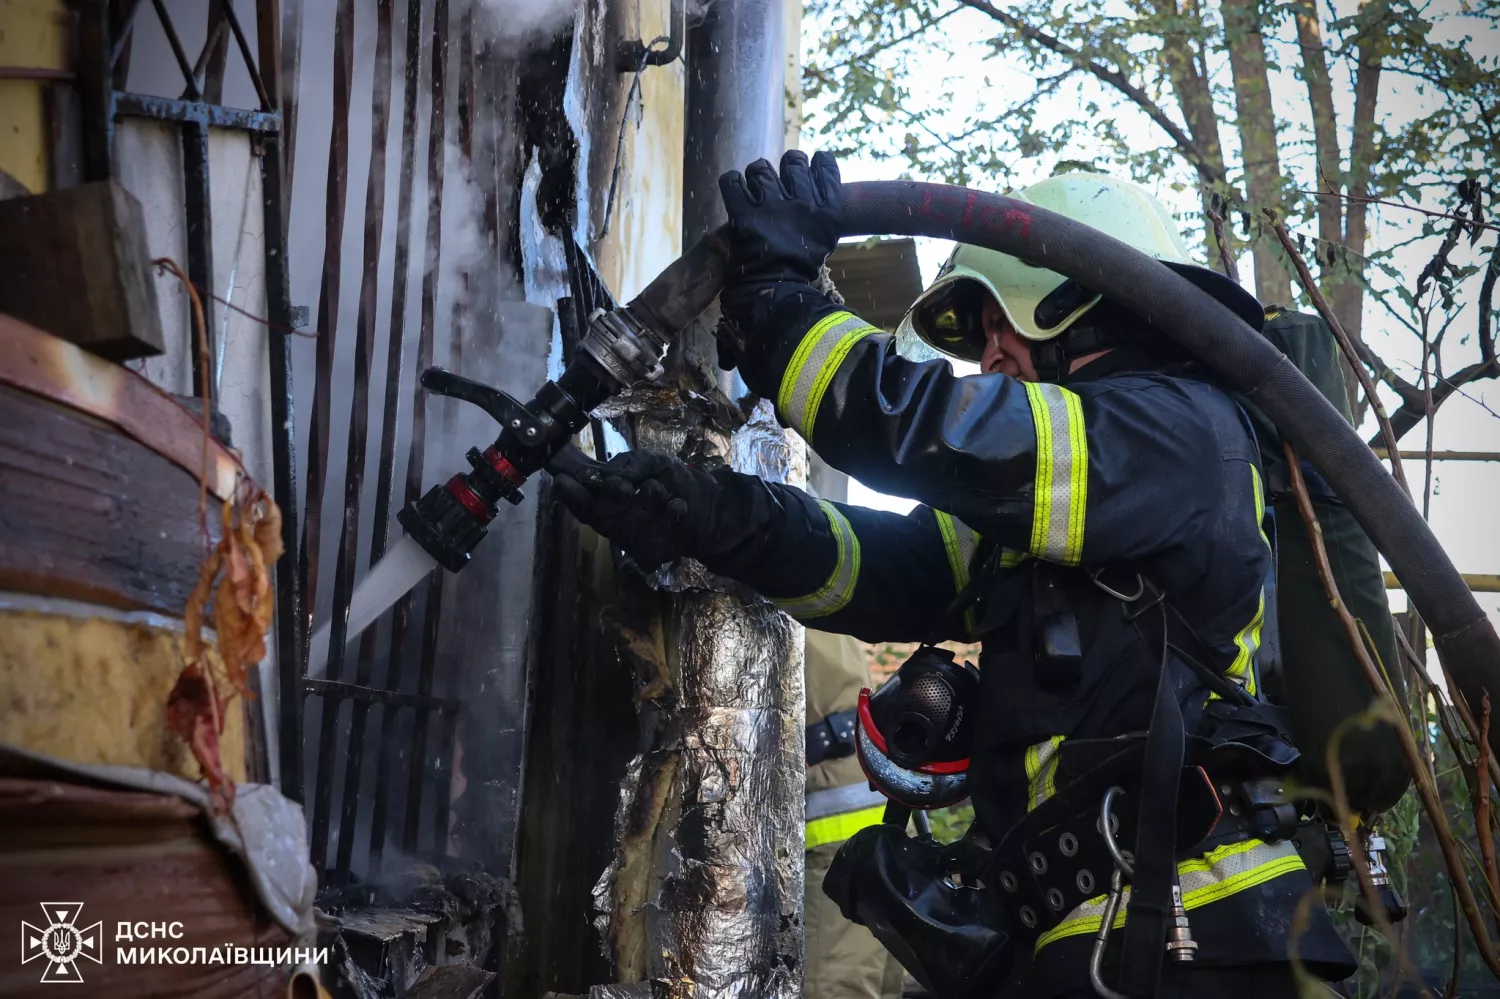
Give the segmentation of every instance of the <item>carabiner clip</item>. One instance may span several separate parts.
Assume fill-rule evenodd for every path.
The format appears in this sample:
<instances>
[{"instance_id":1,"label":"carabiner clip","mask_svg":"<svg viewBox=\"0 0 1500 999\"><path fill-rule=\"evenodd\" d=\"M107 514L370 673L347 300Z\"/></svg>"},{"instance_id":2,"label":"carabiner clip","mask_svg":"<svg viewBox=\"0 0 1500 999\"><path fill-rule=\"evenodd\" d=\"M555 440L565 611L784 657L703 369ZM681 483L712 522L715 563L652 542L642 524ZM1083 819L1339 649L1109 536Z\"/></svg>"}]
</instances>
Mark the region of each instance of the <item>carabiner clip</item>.
<instances>
[{"instance_id":1,"label":"carabiner clip","mask_svg":"<svg viewBox=\"0 0 1500 999\"><path fill-rule=\"evenodd\" d=\"M1089 962L1089 979L1094 990L1103 999L1129 999L1129 997L1112 989L1103 982L1102 964L1111 931L1122 901L1124 879L1133 873L1131 859L1119 847L1115 840L1113 824L1117 821L1112 813L1113 800L1125 790L1115 785L1107 791L1101 804L1098 828L1113 859L1114 868L1099 928L1096 934Z\"/></svg>"},{"instance_id":2,"label":"carabiner clip","mask_svg":"<svg viewBox=\"0 0 1500 999\"><path fill-rule=\"evenodd\" d=\"M1090 984L1102 999L1129 999L1129 997L1110 988L1103 981L1102 964L1109 937L1123 897L1123 879L1133 875L1133 856L1121 850L1114 836L1112 807L1114 799L1125 791L1117 786L1107 790L1102 802L1098 827L1115 864L1100 926L1096 934L1089 965ZM1174 881L1172 888L1173 917L1166 949L1172 960L1181 964L1193 961L1198 944L1193 940L1179 882Z\"/></svg>"},{"instance_id":3,"label":"carabiner clip","mask_svg":"<svg viewBox=\"0 0 1500 999\"><path fill-rule=\"evenodd\" d=\"M1122 901L1123 881L1121 871L1117 868L1112 872L1110 890L1106 900L1099 929L1096 934L1089 964L1089 974L1090 982L1096 993L1104 999L1129 999L1129 997L1110 988L1104 983L1102 973L1102 962L1112 927Z\"/></svg>"}]
</instances>

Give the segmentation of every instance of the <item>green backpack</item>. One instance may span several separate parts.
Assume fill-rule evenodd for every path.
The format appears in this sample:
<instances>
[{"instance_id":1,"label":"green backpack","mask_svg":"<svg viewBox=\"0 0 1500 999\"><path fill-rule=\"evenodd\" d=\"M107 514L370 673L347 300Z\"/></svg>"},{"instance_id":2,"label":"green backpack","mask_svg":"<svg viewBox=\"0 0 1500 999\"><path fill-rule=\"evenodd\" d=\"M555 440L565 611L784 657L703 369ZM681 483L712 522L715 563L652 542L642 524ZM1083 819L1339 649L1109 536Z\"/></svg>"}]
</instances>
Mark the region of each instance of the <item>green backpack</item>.
<instances>
[{"instance_id":1,"label":"green backpack","mask_svg":"<svg viewBox=\"0 0 1500 999\"><path fill-rule=\"evenodd\" d=\"M1244 401L1259 438L1269 511L1273 511L1277 554L1275 616L1279 659L1262 679L1269 699L1286 709L1292 736L1302 755L1294 776L1301 785L1329 789L1326 749L1334 730L1346 719L1364 712L1375 699L1339 618L1327 599L1316 568L1311 541L1293 496L1280 434L1262 412ZM1404 708L1406 694L1378 551L1345 505L1333 493L1319 473L1304 459L1301 464L1339 591L1350 612L1367 629L1378 664L1382 666ZM1405 792L1411 781L1397 736L1391 725L1381 722L1371 727L1349 727L1340 740L1339 760L1352 808L1367 815L1390 808ZM1352 423L1338 344L1322 317L1269 307L1264 333Z\"/></svg>"}]
</instances>

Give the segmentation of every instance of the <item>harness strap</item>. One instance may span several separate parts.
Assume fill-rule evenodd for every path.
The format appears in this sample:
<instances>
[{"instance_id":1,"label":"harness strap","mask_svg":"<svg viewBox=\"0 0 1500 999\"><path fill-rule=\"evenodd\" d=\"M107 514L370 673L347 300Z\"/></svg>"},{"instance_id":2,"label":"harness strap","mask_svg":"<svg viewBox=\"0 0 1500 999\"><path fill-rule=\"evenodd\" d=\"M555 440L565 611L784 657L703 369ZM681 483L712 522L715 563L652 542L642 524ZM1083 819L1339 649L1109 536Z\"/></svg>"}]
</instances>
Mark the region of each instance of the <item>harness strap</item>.
<instances>
[{"instance_id":1,"label":"harness strap","mask_svg":"<svg viewBox=\"0 0 1500 999\"><path fill-rule=\"evenodd\" d=\"M1154 705L1142 761L1140 800L1135 839L1136 853L1121 956L1120 984L1125 993L1132 996L1153 996L1157 993L1164 960L1167 929L1172 917L1172 890L1176 877L1176 834L1179 776L1184 757L1184 722L1171 679L1166 608L1163 603L1160 614L1162 652Z\"/></svg>"}]
</instances>

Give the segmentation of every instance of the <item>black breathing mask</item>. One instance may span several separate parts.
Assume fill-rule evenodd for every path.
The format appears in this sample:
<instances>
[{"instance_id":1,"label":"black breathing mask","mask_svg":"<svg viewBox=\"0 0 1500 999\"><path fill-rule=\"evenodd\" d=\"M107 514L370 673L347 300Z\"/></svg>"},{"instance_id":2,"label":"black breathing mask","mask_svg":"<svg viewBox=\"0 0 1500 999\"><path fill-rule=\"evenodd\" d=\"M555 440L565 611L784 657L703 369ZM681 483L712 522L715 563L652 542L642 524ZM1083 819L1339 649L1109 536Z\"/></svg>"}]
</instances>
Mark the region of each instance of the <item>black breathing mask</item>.
<instances>
[{"instance_id":1,"label":"black breathing mask","mask_svg":"<svg viewBox=\"0 0 1500 999\"><path fill-rule=\"evenodd\" d=\"M956 663L954 652L926 645L919 648L877 692L862 690L859 703L859 722L856 745L860 762L870 782L890 799L911 808L930 809L952 804L967 797L969 761L972 732L972 708L979 686L979 671L969 663Z\"/></svg>"}]
</instances>

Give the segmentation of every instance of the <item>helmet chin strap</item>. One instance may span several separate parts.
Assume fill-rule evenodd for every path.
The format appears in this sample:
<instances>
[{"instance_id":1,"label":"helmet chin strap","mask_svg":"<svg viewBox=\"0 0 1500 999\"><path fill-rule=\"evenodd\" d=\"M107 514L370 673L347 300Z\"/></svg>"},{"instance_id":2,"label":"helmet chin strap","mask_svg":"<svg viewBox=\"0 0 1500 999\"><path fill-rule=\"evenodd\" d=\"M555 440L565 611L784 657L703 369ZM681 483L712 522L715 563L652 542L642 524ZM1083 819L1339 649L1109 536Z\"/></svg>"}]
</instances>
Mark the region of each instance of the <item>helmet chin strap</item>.
<instances>
[{"instance_id":1,"label":"helmet chin strap","mask_svg":"<svg viewBox=\"0 0 1500 999\"><path fill-rule=\"evenodd\" d=\"M1163 339L1144 321L1107 300L1101 300L1065 331L1053 339L1030 342L1031 359L1040 381L1059 383L1069 374L1069 365L1074 360L1099 351L1128 346L1167 346Z\"/></svg>"},{"instance_id":2,"label":"helmet chin strap","mask_svg":"<svg viewBox=\"0 0 1500 999\"><path fill-rule=\"evenodd\" d=\"M1058 383L1068 374L1071 361L1099 351L1141 342L1141 337L1123 331L1116 323L1096 325L1075 325L1053 339L1030 342L1031 359L1040 381Z\"/></svg>"}]
</instances>

